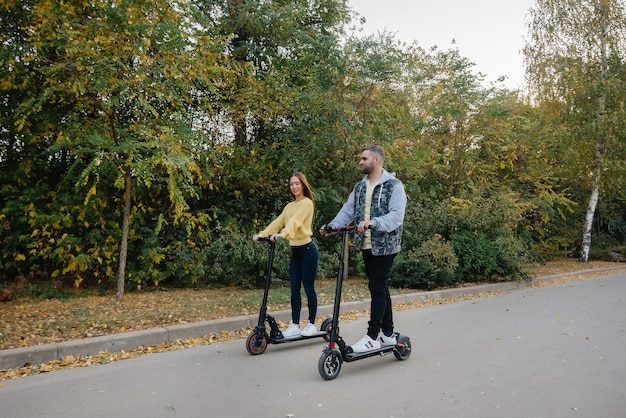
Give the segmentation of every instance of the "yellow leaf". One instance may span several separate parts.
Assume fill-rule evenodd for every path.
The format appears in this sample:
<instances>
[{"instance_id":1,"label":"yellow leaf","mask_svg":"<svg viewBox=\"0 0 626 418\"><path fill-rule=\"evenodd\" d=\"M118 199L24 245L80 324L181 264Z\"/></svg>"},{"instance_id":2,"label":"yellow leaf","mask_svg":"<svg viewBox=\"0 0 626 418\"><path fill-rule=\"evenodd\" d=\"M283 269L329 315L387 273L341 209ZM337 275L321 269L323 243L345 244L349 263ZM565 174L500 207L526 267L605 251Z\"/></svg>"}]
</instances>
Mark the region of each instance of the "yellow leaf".
<instances>
[{"instance_id":1,"label":"yellow leaf","mask_svg":"<svg viewBox=\"0 0 626 418\"><path fill-rule=\"evenodd\" d=\"M86 197L85 201L87 202L90 196L95 195L97 190L96 188L96 184L94 184L89 190Z\"/></svg>"},{"instance_id":2,"label":"yellow leaf","mask_svg":"<svg viewBox=\"0 0 626 418\"><path fill-rule=\"evenodd\" d=\"M75 363L76 361L75 357L71 355L69 355L61 359L60 365L63 366L68 366Z\"/></svg>"}]
</instances>

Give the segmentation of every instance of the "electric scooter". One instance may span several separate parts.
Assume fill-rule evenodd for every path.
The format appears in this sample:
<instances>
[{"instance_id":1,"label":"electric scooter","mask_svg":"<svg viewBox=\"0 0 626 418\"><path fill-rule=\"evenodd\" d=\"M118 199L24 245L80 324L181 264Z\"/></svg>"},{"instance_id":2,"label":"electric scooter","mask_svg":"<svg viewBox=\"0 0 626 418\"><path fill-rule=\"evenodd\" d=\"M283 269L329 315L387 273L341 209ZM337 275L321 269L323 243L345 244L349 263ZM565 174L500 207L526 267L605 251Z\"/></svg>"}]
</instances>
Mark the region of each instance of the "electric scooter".
<instances>
[{"instance_id":1,"label":"electric scooter","mask_svg":"<svg viewBox=\"0 0 626 418\"><path fill-rule=\"evenodd\" d=\"M394 345L384 345L377 349L370 350L365 352L353 352L352 348L346 345L344 340L339 335L339 330L338 321L340 310L340 304L344 272L345 268L345 257L348 240L348 232L354 232L355 228L352 224L346 228L332 228L326 227L326 231L330 233L341 233L342 239L339 270L337 280L332 321L331 320L330 335L327 348L325 347L318 362L318 370L322 378L326 380L331 380L336 378L340 373L343 362L350 362L360 360L378 355L383 356L391 351L397 359L402 361L408 359L411 353L411 343L409 338L396 332L394 334L397 343Z\"/></svg>"},{"instance_id":2,"label":"electric scooter","mask_svg":"<svg viewBox=\"0 0 626 418\"><path fill-rule=\"evenodd\" d=\"M322 324L319 331L309 336L297 335L296 336L284 337L276 322L275 318L267 313L267 306L270 283L276 243L268 237L263 237L258 240L268 242L270 248L269 253L267 273L262 303L259 315L258 324L250 335L246 338L246 348L249 354L254 355L262 354L266 349L268 344L277 344L286 343L321 337L329 341L329 334L332 321L330 318L325 319ZM269 335L266 326L266 321L269 325Z\"/></svg>"}]
</instances>

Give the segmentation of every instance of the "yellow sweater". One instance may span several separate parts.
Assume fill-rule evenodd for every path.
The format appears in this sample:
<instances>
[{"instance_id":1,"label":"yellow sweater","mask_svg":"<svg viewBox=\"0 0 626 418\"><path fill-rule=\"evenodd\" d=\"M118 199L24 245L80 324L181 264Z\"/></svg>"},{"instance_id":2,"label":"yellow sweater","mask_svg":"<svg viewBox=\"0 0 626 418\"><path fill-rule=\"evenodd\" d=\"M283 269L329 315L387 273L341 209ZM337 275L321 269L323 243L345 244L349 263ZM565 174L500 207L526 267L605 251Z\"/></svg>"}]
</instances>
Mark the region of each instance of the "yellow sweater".
<instances>
[{"instance_id":1,"label":"yellow sweater","mask_svg":"<svg viewBox=\"0 0 626 418\"><path fill-rule=\"evenodd\" d=\"M262 237L266 237L276 233L281 233L285 239L289 240L291 246L298 246L307 244L311 242L312 230L312 223L314 211L314 205L311 199L305 197L298 201L293 201L287 204L280 215L265 229L258 234Z\"/></svg>"}]
</instances>

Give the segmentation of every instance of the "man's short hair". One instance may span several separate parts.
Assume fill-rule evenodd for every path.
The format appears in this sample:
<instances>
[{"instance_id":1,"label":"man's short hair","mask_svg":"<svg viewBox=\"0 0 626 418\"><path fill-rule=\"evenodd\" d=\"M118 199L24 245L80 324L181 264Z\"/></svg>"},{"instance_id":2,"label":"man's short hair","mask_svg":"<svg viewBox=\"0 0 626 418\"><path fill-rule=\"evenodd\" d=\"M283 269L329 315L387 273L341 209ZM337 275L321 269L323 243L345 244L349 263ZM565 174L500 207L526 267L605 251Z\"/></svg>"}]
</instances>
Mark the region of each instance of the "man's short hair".
<instances>
[{"instance_id":1,"label":"man's short hair","mask_svg":"<svg viewBox=\"0 0 626 418\"><path fill-rule=\"evenodd\" d=\"M369 151L380 156L381 160L384 160L385 155L384 150L381 146L376 145L372 145L363 149L363 151Z\"/></svg>"}]
</instances>

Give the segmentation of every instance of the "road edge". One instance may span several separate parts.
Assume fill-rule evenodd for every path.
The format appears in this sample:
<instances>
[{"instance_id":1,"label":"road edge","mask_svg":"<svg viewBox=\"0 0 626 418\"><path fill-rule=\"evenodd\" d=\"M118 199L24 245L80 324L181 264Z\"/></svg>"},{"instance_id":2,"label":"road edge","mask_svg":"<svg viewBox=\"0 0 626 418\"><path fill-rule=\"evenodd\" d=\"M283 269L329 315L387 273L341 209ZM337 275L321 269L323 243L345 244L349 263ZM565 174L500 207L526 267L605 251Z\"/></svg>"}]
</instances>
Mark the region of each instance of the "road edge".
<instances>
[{"instance_id":1,"label":"road edge","mask_svg":"<svg viewBox=\"0 0 626 418\"><path fill-rule=\"evenodd\" d=\"M0 350L0 371L62 359L67 356L88 356L95 355L103 351L114 352L128 351L142 347L168 343L189 338L196 338L212 334L237 331L243 329L250 329L257 325L259 315L247 315L228 318L198 322L104 336L12 349ZM393 304L411 303L432 300L456 298L484 293L505 292L527 287L533 284L570 277L574 278L587 275L597 276L601 274L626 270L624 266L579 271L535 278L531 280L490 283L481 285L396 295L392 297ZM347 302L341 304L341 313L359 310L370 309L370 299L361 301ZM271 315L278 321L289 322L291 315L289 310L275 312ZM333 305L325 305L318 307L318 317L332 316Z\"/></svg>"}]
</instances>

